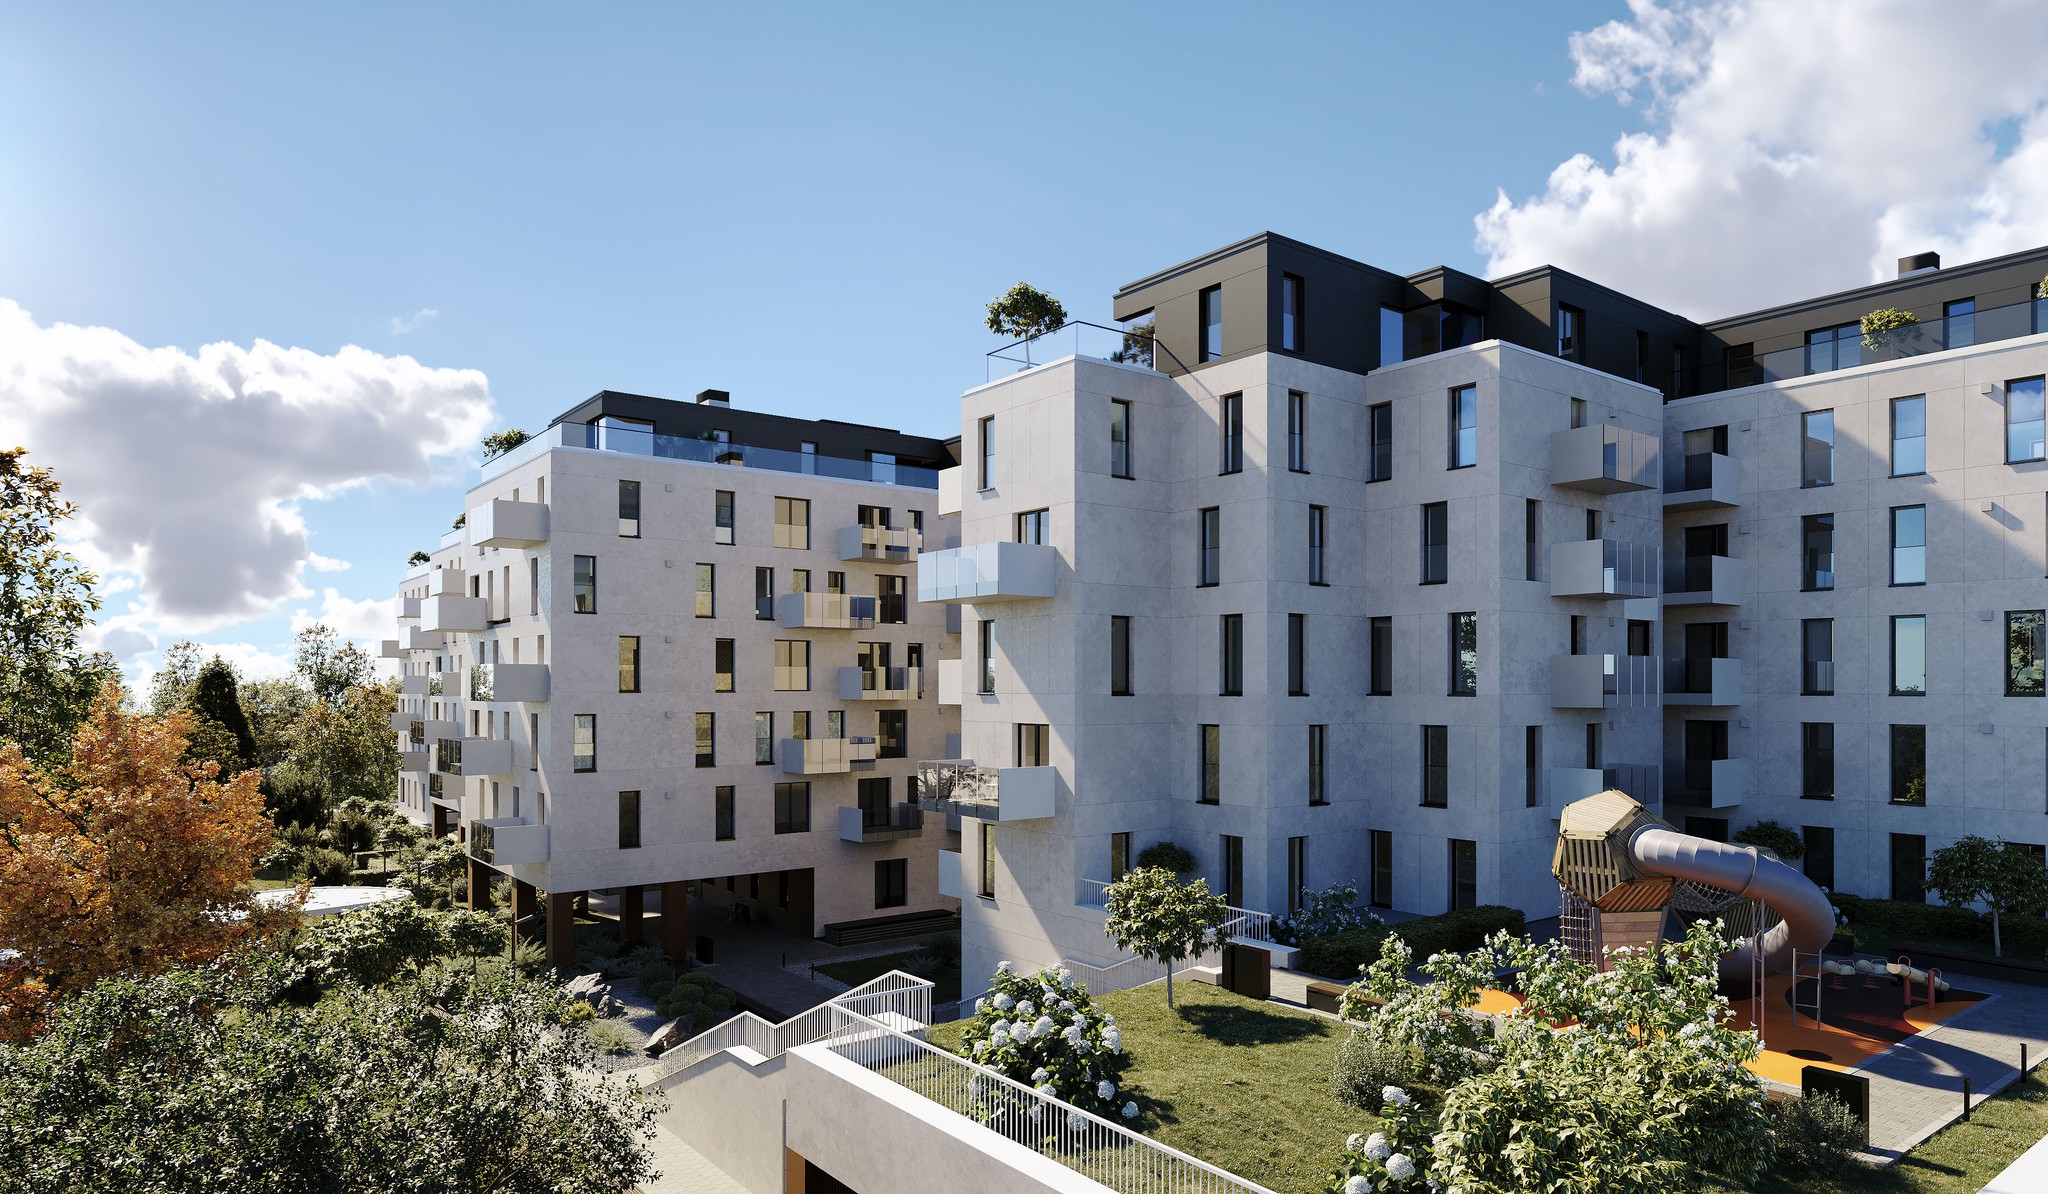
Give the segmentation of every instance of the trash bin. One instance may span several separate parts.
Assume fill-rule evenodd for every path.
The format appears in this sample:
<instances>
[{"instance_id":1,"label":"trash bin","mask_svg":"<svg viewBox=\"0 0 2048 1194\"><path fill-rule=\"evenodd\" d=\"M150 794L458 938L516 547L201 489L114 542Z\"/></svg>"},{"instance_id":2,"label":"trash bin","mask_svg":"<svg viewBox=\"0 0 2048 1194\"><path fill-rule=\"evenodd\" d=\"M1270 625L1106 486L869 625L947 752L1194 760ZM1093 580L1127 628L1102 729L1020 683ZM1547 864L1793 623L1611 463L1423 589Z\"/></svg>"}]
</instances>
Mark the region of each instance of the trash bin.
<instances>
[{"instance_id":1,"label":"trash bin","mask_svg":"<svg viewBox=\"0 0 2048 1194\"><path fill-rule=\"evenodd\" d=\"M1229 943L1224 946L1222 962L1222 986L1226 989L1246 997L1264 1000L1270 998L1270 955L1267 950L1236 943Z\"/></svg>"},{"instance_id":2,"label":"trash bin","mask_svg":"<svg viewBox=\"0 0 2048 1194\"><path fill-rule=\"evenodd\" d=\"M714 950L713 941L709 936L699 935L696 940L695 956L699 964L711 964L714 960L713 952Z\"/></svg>"}]
</instances>

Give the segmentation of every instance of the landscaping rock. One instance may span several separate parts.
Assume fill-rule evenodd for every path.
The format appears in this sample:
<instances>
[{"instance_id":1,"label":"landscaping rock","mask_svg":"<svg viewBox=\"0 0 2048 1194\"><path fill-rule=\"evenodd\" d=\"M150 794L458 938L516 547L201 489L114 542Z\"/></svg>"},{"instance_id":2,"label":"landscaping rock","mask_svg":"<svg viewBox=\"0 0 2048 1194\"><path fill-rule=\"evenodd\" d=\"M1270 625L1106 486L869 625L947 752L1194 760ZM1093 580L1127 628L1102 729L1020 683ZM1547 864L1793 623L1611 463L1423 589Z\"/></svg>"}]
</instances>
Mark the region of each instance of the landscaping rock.
<instances>
[{"instance_id":1,"label":"landscaping rock","mask_svg":"<svg viewBox=\"0 0 2048 1194\"><path fill-rule=\"evenodd\" d=\"M609 986L601 972L593 972L570 980L563 988L565 993L572 998L581 998L595 1005L602 999L609 996Z\"/></svg>"},{"instance_id":2,"label":"landscaping rock","mask_svg":"<svg viewBox=\"0 0 2048 1194\"><path fill-rule=\"evenodd\" d=\"M691 1037L692 1017L683 1016L670 1019L653 1032L647 1041L646 1050L650 1055L658 1056Z\"/></svg>"}]
</instances>

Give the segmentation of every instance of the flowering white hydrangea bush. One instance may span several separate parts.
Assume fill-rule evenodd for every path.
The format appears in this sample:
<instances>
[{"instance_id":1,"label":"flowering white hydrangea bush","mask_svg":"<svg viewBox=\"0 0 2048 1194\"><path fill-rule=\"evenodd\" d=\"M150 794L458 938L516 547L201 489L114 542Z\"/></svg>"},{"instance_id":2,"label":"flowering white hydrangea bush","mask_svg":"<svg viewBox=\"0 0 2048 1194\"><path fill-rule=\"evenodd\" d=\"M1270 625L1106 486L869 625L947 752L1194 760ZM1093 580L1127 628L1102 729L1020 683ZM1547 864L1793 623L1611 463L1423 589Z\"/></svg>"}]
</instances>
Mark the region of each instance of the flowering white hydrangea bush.
<instances>
[{"instance_id":1,"label":"flowering white hydrangea bush","mask_svg":"<svg viewBox=\"0 0 2048 1194\"><path fill-rule=\"evenodd\" d=\"M1006 962L998 966L991 993L975 1002L975 1013L964 1029L961 1054L1015 1081L1104 1117L1136 1118L1136 1104L1121 1097L1120 1082L1128 1063L1114 1018L1097 1007L1082 985L1063 967L1023 975Z\"/></svg>"},{"instance_id":2,"label":"flowering white hydrangea bush","mask_svg":"<svg viewBox=\"0 0 2048 1194\"><path fill-rule=\"evenodd\" d=\"M1378 1129L1368 1134L1351 1134L1336 1168L1327 1176L1328 1189L1334 1194L1397 1194L1402 1191L1434 1191L1439 1188L1429 1172L1432 1161L1434 1123L1416 1107L1405 1089L1391 1086L1384 1092L1387 1111Z\"/></svg>"}]
</instances>

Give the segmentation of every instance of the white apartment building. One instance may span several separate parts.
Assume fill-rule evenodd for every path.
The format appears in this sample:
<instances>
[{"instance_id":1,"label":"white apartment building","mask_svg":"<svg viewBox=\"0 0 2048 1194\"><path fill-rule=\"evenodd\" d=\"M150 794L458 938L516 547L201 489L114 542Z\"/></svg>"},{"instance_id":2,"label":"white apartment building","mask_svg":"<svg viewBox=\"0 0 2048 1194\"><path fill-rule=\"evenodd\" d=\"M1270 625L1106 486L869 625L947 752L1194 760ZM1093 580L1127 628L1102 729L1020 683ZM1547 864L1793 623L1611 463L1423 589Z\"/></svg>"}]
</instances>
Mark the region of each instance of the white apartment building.
<instances>
[{"instance_id":1,"label":"white apartment building","mask_svg":"<svg viewBox=\"0 0 2048 1194\"><path fill-rule=\"evenodd\" d=\"M589 891L618 891L621 931L641 940L644 914L662 911L659 939L678 958L689 948L685 892L808 935L860 935L951 924L955 901L937 894L937 851L949 838L946 821L914 803L917 760L951 754L958 714L937 704L936 664L958 653L946 610L911 600L917 551L955 533L937 511L936 467L950 461L943 443L861 425L790 419L733 409L723 392L708 391L694 404L605 392L560 417L537 438L487 463L458 526L400 587L402 638L383 645L403 666L400 805L425 824L464 836L475 899L498 873L510 877L522 917L545 891L551 956L567 965L575 901Z\"/></svg>"}]
</instances>

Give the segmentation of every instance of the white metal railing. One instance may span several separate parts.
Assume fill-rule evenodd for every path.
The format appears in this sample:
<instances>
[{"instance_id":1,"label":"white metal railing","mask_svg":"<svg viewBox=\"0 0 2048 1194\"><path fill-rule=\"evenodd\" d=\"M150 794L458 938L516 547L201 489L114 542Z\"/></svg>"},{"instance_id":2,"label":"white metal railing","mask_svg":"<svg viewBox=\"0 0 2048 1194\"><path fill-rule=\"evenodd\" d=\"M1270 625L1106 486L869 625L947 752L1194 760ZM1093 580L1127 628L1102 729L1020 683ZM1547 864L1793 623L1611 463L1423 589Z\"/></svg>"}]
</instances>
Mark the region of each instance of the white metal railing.
<instances>
[{"instance_id":1,"label":"white metal railing","mask_svg":"<svg viewBox=\"0 0 2048 1194\"><path fill-rule=\"evenodd\" d=\"M1226 936L1275 943L1271 928L1273 917L1270 913L1226 905L1227 916L1223 926ZM1076 880L1076 902L1078 906L1096 909L1106 909L1109 883L1085 878Z\"/></svg>"},{"instance_id":2,"label":"white metal railing","mask_svg":"<svg viewBox=\"0 0 2048 1194\"><path fill-rule=\"evenodd\" d=\"M650 1086L730 1048L747 1047L770 1059L796 1046L821 1039L833 1029L830 1008L841 1004L869 1017L887 1017L924 1026L931 1022L932 985L929 981L895 970L781 1023L775 1024L746 1011L664 1052L647 1082Z\"/></svg>"},{"instance_id":3,"label":"white metal railing","mask_svg":"<svg viewBox=\"0 0 2048 1194\"><path fill-rule=\"evenodd\" d=\"M844 1006L827 1004L835 1024L822 1046L922 1097L1123 1194L1273 1194L1268 1189L1002 1075Z\"/></svg>"}]
</instances>

